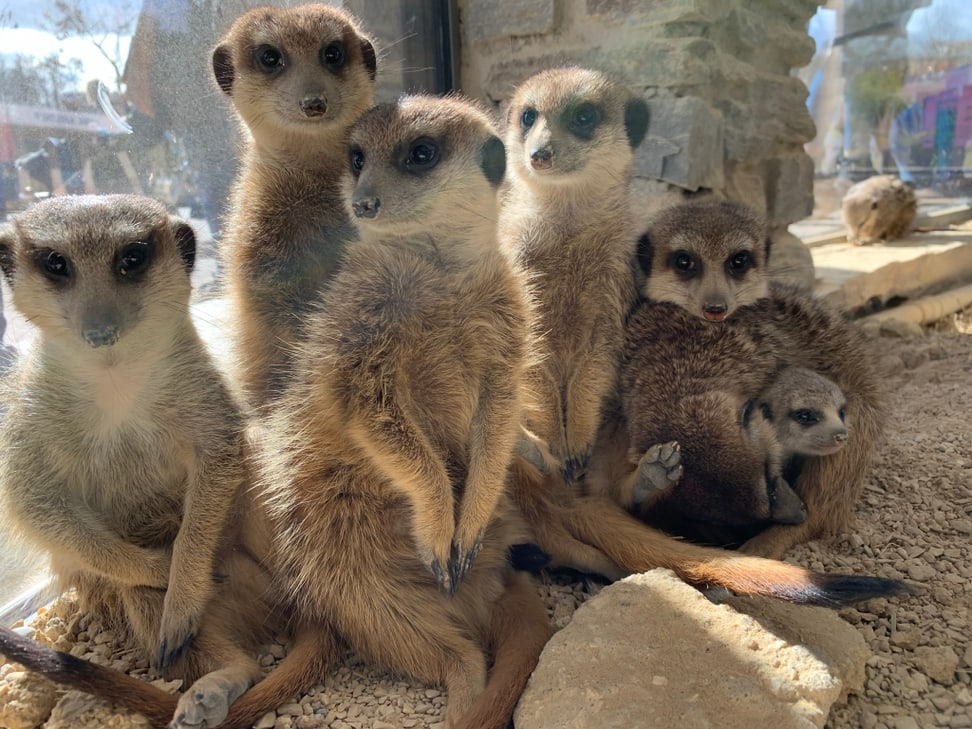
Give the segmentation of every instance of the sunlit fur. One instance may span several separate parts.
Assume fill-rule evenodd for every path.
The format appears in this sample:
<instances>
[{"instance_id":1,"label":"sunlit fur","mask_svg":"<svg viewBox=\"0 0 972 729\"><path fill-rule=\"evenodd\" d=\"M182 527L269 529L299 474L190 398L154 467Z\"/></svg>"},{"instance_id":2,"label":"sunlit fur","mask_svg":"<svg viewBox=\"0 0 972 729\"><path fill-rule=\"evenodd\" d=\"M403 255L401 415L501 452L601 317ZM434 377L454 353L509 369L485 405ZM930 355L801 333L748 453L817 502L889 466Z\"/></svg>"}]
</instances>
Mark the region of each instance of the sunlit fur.
<instances>
[{"instance_id":1,"label":"sunlit fur","mask_svg":"<svg viewBox=\"0 0 972 729\"><path fill-rule=\"evenodd\" d=\"M261 408L281 390L290 370L289 357L299 337L299 320L338 267L345 248L356 235L344 205L341 180L348 170L347 137L351 124L371 105L374 85L374 47L349 14L328 5L318 4L287 8L258 8L241 16L213 52L215 78L237 111L247 136L242 168L231 198L220 254L224 267L235 350L234 373L249 407ZM277 73L268 73L257 66L255 52L263 46L271 46L286 56L285 67ZM347 58L339 73L332 72L321 63L321 51L333 42L341 43ZM309 117L301 108L301 99L318 98L327 111Z\"/></svg>"},{"instance_id":2,"label":"sunlit fur","mask_svg":"<svg viewBox=\"0 0 972 729\"><path fill-rule=\"evenodd\" d=\"M751 304L767 295L768 276L767 269L769 249L765 222L750 209L737 203L722 200L691 201L662 211L652 221L639 242L638 258L646 278L643 295L652 301L674 303L696 316L716 322L729 318L741 306ZM739 275L730 275L727 269L729 262L740 254L749 255L752 265ZM675 263L677 254L687 254L695 267L689 276L678 270Z\"/></svg>"},{"instance_id":3,"label":"sunlit fur","mask_svg":"<svg viewBox=\"0 0 972 729\"><path fill-rule=\"evenodd\" d=\"M507 727L514 705L549 633L544 610L527 575L511 571L506 553L510 544L527 540L528 530L504 492L523 401L523 375L528 355L529 313L522 283L498 247L495 230L497 185L484 174L484 152L503 153L488 116L458 98L404 97L397 106L381 105L364 114L349 138L364 160L358 176L346 185L346 203L381 200L375 216L359 219L360 240L348 248L346 260L308 319L306 340L299 348L295 378L266 422L261 477L274 522L281 588L292 597L303 622L332 625L359 655L378 665L447 688L446 724L451 728ZM443 153L437 165L419 172L403 170L403 159L416 139L426 139Z\"/></svg>"},{"instance_id":4,"label":"sunlit fur","mask_svg":"<svg viewBox=\"0 0 972 729\"><path fill-rule=\"evenodd\" d=\"M54 197L17 216L0 233L0 256L16 307L37 329L33 343L7 381L4 394L7 411L0 430L0 480L5 512L28 540L51 553L52 568L64 586L76 587L84 605L121 633L167 676L199 681L179 702L177 716L221 720L229 703L260 674L249 648L258 629L267 623L258 568L252 557L261 547L243 545L244 470L241 416L191 324L188 305L195 240L187 223L169 217L161 203L133 196ZM133 242L145 242L149 264L137 275L120 274L120 258ZM50 250L66 260L66 277L44 274ZM121 688L101 695L142 709L139 696ZM173 716L176 698L155 698L157 715ZM91 333L111 330L114 337L93 340ZM215 573L225 576L217 586Z\"/></svg>"},{"instance_id":5,"label":"sunlit fur","mask_svg":"<svg viewBox=\"0 0 972 729\"><path fill-rule=\"evenodd\" d=\"M648 118L645 103L598 71L570 67L544 71L524 81L514 92L509 108L506 135L509 165L501 215L500 236L505 251L530 275L536 291L540 361L530 374L530 386L541 406L530 418L527 427L548 445L566 483L582 481L607 400L614 390L625 316L636 296L634 272L635 236L628 217L627 190L632 168L632 147L640 142ZM598 122L582 135L571 129L571 115L584 106L597 109ZM522 117L528 109L536 120L526 128ZM538 166L533 160L541 152L545 162Z\"/></svg>"}]
</instances>

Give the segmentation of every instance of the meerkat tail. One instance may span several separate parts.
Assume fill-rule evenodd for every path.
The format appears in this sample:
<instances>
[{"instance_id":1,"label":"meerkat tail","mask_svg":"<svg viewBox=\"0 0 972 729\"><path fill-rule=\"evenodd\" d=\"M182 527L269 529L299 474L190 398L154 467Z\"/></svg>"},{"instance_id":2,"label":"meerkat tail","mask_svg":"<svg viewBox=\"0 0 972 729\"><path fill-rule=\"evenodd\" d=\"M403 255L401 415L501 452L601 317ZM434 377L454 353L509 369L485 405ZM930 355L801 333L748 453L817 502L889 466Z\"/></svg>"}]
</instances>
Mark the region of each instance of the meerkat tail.
<instances>
[{"instance_id":1,"label":"meerkat tail","mask_svg":"<svg viewBox=\"0 0 972 729\"><path fill-rule=\"evenodd\" d=\"M909 594L912 588L897 580L875 577L817 573L789 563L745 555L715 548L703 547L679 540L643 524L609 500L599 497L587 497L580 501L570 517L576 533L602 550L612 559L631 571L640 572L659 567L671 569L688 583L699 586L721 586L741 594L767 596L795 603L836 607L876 597Z\"/></svg>"},{"instance_id":2,"label":"meerkat tail","mask_svg":"<svg viewBox=\"0 0 972 729\"><path fill-rule=\"evenodd\" d=\"M305 629L298 634L290 651L277 667L264 679L252 687L231 706L226 719L219 725L217 729L243 729L249 727L264 715L303 693L317 682L322 681L338 655L339 647L335 634L329 629L317 627Z\"/></svg>"},{"instance_id":3,"label":"meerkat tail","mask_svg":"<svg viewBox=\"0 0 972 729\"><path fill-rule=\"evenodd\" d=\"M457 723L455 729L505 729L510 725L515 706L539 660L540 654L553 632L549 625L545 609L529 577L522 574L513 574L504 596L497 603L490 628L493 665L486 687L463 717Z\"/></svg>"},{"instance_id":4,"label":"meerkat tail","mask_svg":"<svg viewBox=\"0 0 972 729\"><path fill-rule=\"evenodd\" d=\"M134 711L145 717L154 727L164 728L168 725L176 709L178 697L139 679L51 648L23 636L5 627L0 627L0 652L7 660L19 663L53 681L107 700L114 704Z\"/></svg>"}]
</instances>

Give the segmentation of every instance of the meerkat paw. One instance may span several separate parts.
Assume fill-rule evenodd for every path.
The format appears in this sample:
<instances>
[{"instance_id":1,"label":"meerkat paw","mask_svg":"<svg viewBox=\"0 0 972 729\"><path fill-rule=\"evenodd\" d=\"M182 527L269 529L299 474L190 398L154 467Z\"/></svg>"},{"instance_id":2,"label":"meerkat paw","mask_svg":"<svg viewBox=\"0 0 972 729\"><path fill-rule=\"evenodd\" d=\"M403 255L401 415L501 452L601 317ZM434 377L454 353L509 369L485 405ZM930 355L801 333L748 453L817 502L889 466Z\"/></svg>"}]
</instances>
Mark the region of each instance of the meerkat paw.
<instances>
[{"instance_id":1,"label":"meerkat paw","mask_svg":"<svg viewBox=\"0 0 972 729\"><path fill-rule=\"evenodd\" d=\"M550 468L538 443L532 438L522 432L517 441L514 449L514 453L522 458L537 469L541 474L546 476L550 474Z\"/></svg>"},{"instance_id":2,"label":"meerkat paw","mask_svg":"<svg viewBox=\"0 0 972 729\"><path fill-rule=\"evenodd\" d=\"M481 549L484 529L472 540L472 544L467 547L460 539L453 541L449 567L450 571L451 589L450 595L454 593L462 580L471 568L476 557Z\"/></svg>"},{"instance_id":3,"label":"meerkat paw","mask_svg":"<svg viewBox=\"0 0 972 729\"><path fill-rule=\"evenodd\" d=\"M588 469L590 458L590 452L589 450L582 454L568 456L564 461L562 472L564 480L570 485L576 484L583 480Z\"/></svg>"},{"instance_id":4,"label":"meerkat paw","mask_svg":"<svg viewBox=\"0 0 972 729\"><path fill-rule=\"evenodd\" d=\"M159 636L159 645L156 658L157 667L161 670L168 668L178 660L196 636L201 618L197 611L179 611L164 609L161 624Z\"/></svg>"},{"instance_id":5,"label":"meerkat paw","mask_svg":"<svg viewBox=\"0 0 972 729\"><path fill-rule=\"evenodd\" d=\"M445 594L450 596L454 593L455 587L453 576L455 570L453 566L454 558L453 538L452 534L444 535L440 533L439 538L435 542L419 540L418 556L434 578L438 586Z\"/></svg>"},{"instance_id":6,"label":"meerkat paw","mask_svg":"<svg viewBox=\"0 0 972 729\"><path fill-rule=\"evenodd\" d=\"M633 502L637 504L641 504L650 497L675 485L680 479L684 470L681 464L680 445L675 441L652 445L640 459L632 494Z\"/></svg>"},{"instance_id":7,"label":"meerkat paw","mask_svg":"<svg viewBox=\"0 0 972 729\"><path fill-rule=\"evenodd\" d=\"M175 714L169 725L169 729L210 729L219 725L226 718L230 705L249 688L249 683L212 672L201 677L179 698Z\"/></svg>"}]
</instances>

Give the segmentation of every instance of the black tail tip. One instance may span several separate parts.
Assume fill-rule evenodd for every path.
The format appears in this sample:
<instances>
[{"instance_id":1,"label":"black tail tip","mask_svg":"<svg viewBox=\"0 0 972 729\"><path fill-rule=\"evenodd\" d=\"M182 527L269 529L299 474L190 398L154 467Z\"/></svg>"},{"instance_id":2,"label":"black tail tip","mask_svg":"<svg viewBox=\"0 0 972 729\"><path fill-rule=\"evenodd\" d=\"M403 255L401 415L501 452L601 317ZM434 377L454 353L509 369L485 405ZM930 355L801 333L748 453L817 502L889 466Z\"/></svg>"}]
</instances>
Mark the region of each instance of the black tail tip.
<instances>
[{"instance_id":1,"label":"black tail tip","mask_svg":"<svg viewBox=\"0 0 972 729\"><path fill-rule=\"evenodd\" d=\"M509 562L515 570L533 573L537 573L549 565L551 561L551 557L538 546L531 543L525 543L523 544L514 544L509 546L508 553Z\"/></svg>"},{"instance_id":2,"label":"black tail tip","mask_svg":"<svg viewBox=\"0 0 972 729\"><path fill-rule=\"evenodd\" d=\"M880 577L831 574L816 574L801 602L838 607L857 603L871 599L885 597L906 597L920 594L924 591L919 586L910 584L900 580Z\"/></svg>"}]
</instances>

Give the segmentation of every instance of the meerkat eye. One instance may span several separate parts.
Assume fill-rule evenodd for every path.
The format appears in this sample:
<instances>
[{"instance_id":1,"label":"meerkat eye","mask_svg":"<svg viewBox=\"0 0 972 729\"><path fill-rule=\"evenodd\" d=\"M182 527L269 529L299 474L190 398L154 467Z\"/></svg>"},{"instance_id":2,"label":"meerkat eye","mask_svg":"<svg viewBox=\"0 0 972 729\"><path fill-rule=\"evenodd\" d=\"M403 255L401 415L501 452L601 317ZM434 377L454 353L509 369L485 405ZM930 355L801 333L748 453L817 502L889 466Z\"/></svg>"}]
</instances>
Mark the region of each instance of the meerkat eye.
<instances>
[{"instance_id":1,"label":"meerkat eye","mask_svg":"<svg viewBox=\"0 0 972 729\"><path fill-rule=\"evenodd\" d=\"M406 162L406 167L410 170L420 172L424 172L432 168L438 163L440 155L437 144L426 137L415 142L410 148Z\"/></svg>"},{"instance_id":2,"label":"meerkat eye","mask_svg":"<svg viewBox=\"0 0 972 729\"><path fill-rule=\"evenodd\" d=\"M36 255L43 273L50 279L58 282L62 282L71 276L71 268L68 259L64 256L56 251L50 250L41 250L34 255Z\"/></svg>"},{"instance_id":3,"label":"meerkat eye","mask_svg":"<svg viewBox=\"0 0 972 729\"><path fill-rule=\"evenodd\" d=\"M698 265L696 260L692 255L685 251L675 251L671 257L671 264L677 273L687 278L694 277L698 272Z\"/></svg>"},{"instance_id":4,"label":"meerkat eye","mask_svg":"<svg viewBox=\"0 0 972 729\"><path fill-rule=\"evenodd\" d=\"M593 104L584 104L575 110L572 121L573 125L580 127L592 127L600 121L600 112Z\"/></svg>"},{"instance_id":5,"label":"meerkat eye","mask_svg":"<svg viewBox=\"0 0 972 729\"><path fill-rule=\"evenodd\" d=\"M524 129L529 129L534 125L537 119L537 110L528 107L523 110L520 118L521 124Z\"/></svg>"},{"instance_id":6,"label":"meerkat eye","mask_svg":"<svg viewBox=\"0 0 972 729\"><path fill-rule=\"evenodd\" d=\"M841 407L838 412L838 416L841 421L842 422L846 422L846 407Z\"/></svg>"},{"instance_id":7,"label":"meerkat eye","mask_svg":"<svg viewBox=\"0 0 972 729\"><path fill-rule=\"evenodd\" d=\"M801 409L792 412L790 415L791 419L803 426L809 426L818 423L820 418L817 413L812 410L806 409Z\"/></svg>"},{"instance_id":8,"label":"meerkat eye","mask_svg":"<svg viewBox=\"0 0 972 729\"><path fill-rule=\"evenodd\" d=\"M350 156L350 162L352 174L357 177L360 173L364 166L365 156L361 148L356 146L351 149Z\"/></svg>"},{"instance_id":9,"label":"meerkat eye","mask_svg":"<svg viewBox=\"0 0 972 729\"><path fill-rule=\"evenodd\" d=\"M264 72L271 73L281 70L285 67L286 63L285 57L282 51L272 46L266 45L260 45L255 52L255 59L258 67Z\"/></svg>"},{"instance_id":10,"label":"meerkat eye","mask_svg":"<svg viewBox=\"0 0 972 729\"><path fill-rule=\"evenodd\" d=\"M324 48L321 53L322 61L326 67L338 68L344 65L346 58L345 50L343 44L339 42L333 42Z\"/></svg>"},{"instance_id":11,"label":"meerkat eye","mask_svg":"<svg viewBox=\"0 0 972 729\"><path fill-rule=\"evenodd\" d=\"M150 262L149 245L146 241L136 241L123 248L118 257L117 271L120 276L131 279L135 279L146 270Z\"/></svg>"},{"instance_id":12,"label":"meerkat eye","mask_svg":"<svg viewBox=\"0 0 972 729\"><path fill-rule=\"evenodd\" d=\"M744 405L741 416L741 419L743 427L748 427L755 408L755 402L752 400L748 400Z\"/></svg>"},{"instance_id":13,"label":"meerkat eye","mask_svg":"<svg viewBox=\"0 0 972 729\"><path fill-rule=\"evenodd\" d=\"M754 261L750 251L740 251L730 257L726 263L728 274L735 276L739 276L745 273L754 266Z\"/></svg>"},{"instance_id":14,"label":"meerkat eye","mask_svg":"<svg viewBox=\"0 0 972 729\"><path fill-rule=\"evenodd\" d=\"M878 208L878 201L872 201L872 202L870 206L871 209L874 210Z\"/></svg>"}]
</instances>

